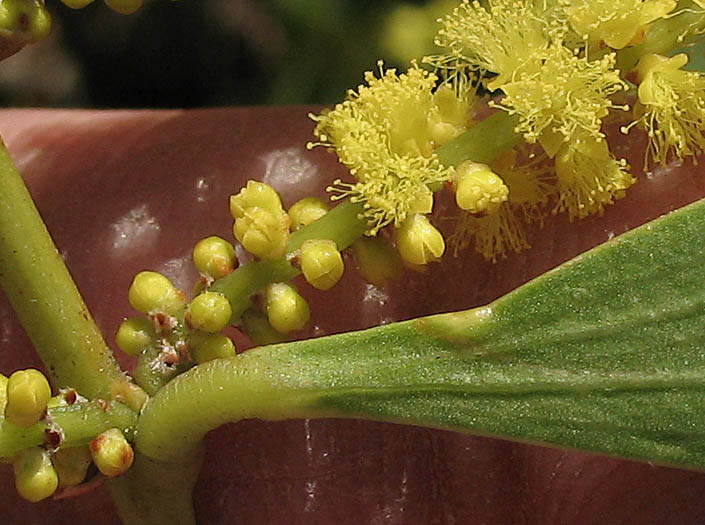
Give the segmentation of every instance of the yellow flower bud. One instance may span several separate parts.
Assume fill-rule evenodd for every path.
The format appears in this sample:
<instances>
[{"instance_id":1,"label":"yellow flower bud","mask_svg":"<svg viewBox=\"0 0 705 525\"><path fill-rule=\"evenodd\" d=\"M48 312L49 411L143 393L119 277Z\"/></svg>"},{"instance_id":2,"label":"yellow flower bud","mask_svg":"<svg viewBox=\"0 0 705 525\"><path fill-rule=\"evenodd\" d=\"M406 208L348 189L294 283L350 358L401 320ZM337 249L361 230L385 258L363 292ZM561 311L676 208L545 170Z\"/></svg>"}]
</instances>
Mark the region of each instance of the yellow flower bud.
<instances>
[{"instance_id":1,"label":"yellow flower bud","mask_svg":"<svg viewBox=\"0 0 705 525\"><path fill-rule=\"evenodd\" d=\"M251 180L247 182L246 187L241 189L239 193L230 197L230 211L234 220L243 217L247 209L255 207L260 208L275 214L283 210L282 204L279 195L272 187L267 184Z\"/></svg>"},{"instance_id":2,"label":"yellow flower bud","mask_svg":"<svg viewBox=\"0 0 705 525\"><path fill-rule=\"evenodd\" d=\"M290 219L284 211L274 213L259 207L246 208L243 216L235 220L233 231L234 235L247 251L263 259L275 260L284 256L289 234Z\"/></svg>"},{"instance_id":3,"label":"yellow flower bud","mask_svg":"<svg viewBox=\"0 0 705 525\"><path fill-rule=\"evenodd\" d=\"M331 240L314 239L305 241L301 246L300 255L300 266L306 280L314 287L321 290L328 290L338 282L344 271L344 264L340 253L335 242Z\"/></svg>"},{"instance_id":4,"label":"yellow flower bud","mask_svg":"<svg viewBox=\"0 0 705 525\"><path fill-rule=\"evenodd\" d=\"M126 318L119 326L115 339L116 343L121 350L127 354L133 356L137 356L153 342L156 340L156 334L153 325L149 319L142 317Z\"/></svg>"},{"instance_id":5,"label":"yellow flower bud","mask_svg":"<svg viewBox=\"0 0 705 525\"><path fill-rule=\"evenodd\" d=\"M115 477L125 473L131 467L134 457L134 451L121 432L115 427L104 432L91 441L89 447L93 461L101 473L108 477Z\"/></svg>"},{"instance_id":6,"label":"yellow flower bud","mask_svg":"<svg viewBox=\"0 0 705 525\"><path fill-rule=\"evenodd\" d=\"M59 483L59 487L74 486L82 483L85 477L92 460L89 447L84 445L76 447L62 448L55 452L52 457L52 463L58 475Z\"/></svg>"},{"instance_id":7,"label":"yellow flower bud","mask_svg":"<svg viewBox=\"0 0 705 525\"><path fill-rule=\"evenodd\" d=\"M236 266L236 259L234 247L227 241L217 236L213 236L200 240L195 246L193 252L193 258L194 264L199 272L214 279L219 279L232 272Z\"/></svg>"},{"instance_id":8,"label":"yellow flower bud","mask_svg":"<svg viewBox=\"0 0 705 525\"><path fill-rule=\"evenodd\" d=\"M220 334L208 334L199 340L191 350L190 353L192 358L198 365L218 358L228 358L236 355L236 350L233 341L227 336Z\"/></svg>"},{"instance_id":9,"label":"yellow flower bud","mask_svg":"<svg viewBox=\"0 0 705 525\"><path fill-rule=\"evenodd\" d=\"M13 466L16 488L21 497L31 502L37 502L50 496L55 492L58 486L58 476L51 462L49 454L47 451L39 447L34 447L24 451L17 455L13 462Z\"/></svg>"},{"instance_id":10,"label":"yellow flower bud","mask_svg":"<svg viewBox=\"0 0 705 525\"><path fill-rule=\"evenodd\" d=\"M183 307L185 303L185 299L182 293L174 287L172 283L164 276L158 273L149 271L144 271L137 274L132 283L128 292L128 300L132 307L141 312L146 314L155 313L165 313L171 315L176 315Z\"/></svg>"},{"instance_id":11,"label":"yellow flower bud","mask_svg":"<svg viewBox=\"0 0 705 525\"><path fill-rule=\"evenodd\" d=\"M63 4L72 9L81 9L92 3L95 0L61 0Z\"/></svg>"},{"instance_id":12,"label":"yellow flower bud","mask_svg":"<svg viewBox=\"0 0 705 525\"><path fill-rule=\"evenodd\" d=\"M493 172L487 165L465 161L456 168L456 203L462 209L476 215L490 215L496 213L503 202L507 201L509 194L509 190L500 177Z\"/></svg>"},{"instance_id":13,"label":"yellow flower bud","mask_svg":"<svg viewBox=\"0 0 705 525\"><path fill-rule=\"evenodd\" d=\"M104 0L106 5L115 11L122 14L131 14L135 12L142 7L144 0Z\"/></svg>"},{"instance_id":14,"label":"yellow flower bud","mask_svg":"<svg viewBox=\"0 0 705 525\"><path fill-rule=\"evenodd\" d=\"M269 321L274 328L279 332L284 334L294 331L303 329L308 321L310 316L310 311L307 303L292 286L285 283L273 283L268 286L266 292L266 308Z\"/></svg>"},{"instance_id":15,"label":"yellow flower bud","mask_svg":"<svg viewBox=\"0 0 705 525\"><path fill-rule=\"evenodd\" d=\"M435 227L431 225L426 216L419 214L415 214L407 219L396 231L396 243L399 253L404 260L413 265L423 265L440 259L444 252L445 248L445 243L442 235Z\"/></svg>"},{"instance_id":16,"label":"yellow flower bud","mask_svg":"<svg viewBox=\"0 0 705 525\"><path fill-rule=\"evenodd\" d=\"M12 423L24 427L28 427L38 422L47 408L47 404L51 397L51 389L45 376L37 370L33 369L15 371L7 380L7 402L5 408L5 418Z\"/></svg>"},{"instance_id":17,"label":"yellow flower bud","mask_svg":"<svg viewBox=\"0 0 705 525\"><path fill-rule=\"evenodd\" d=\"M387 241L379 237L373 238L361 238L352 245L353 254L358 265L358 269L363 278L368 282L376 286L384 286L388 280L396 278L401 274L402 266L399 255Z\"/></svg>"},{"instance_id":18,"label":"yellow flower bud","mask_svg":"<svg viewBox=\"0 0 705 525\"><path fill-rule=\"evenodd\" d=\"M192 328L212 333L218 332L227 326L232 315L232 308L229 301L222 293L216 292L203 292L195 297L188 306L186 314L186 320Z\"/></svg>"},{"instance_id":19,"label":"yellow flower bud","mask_svg":"<svg viewBox=\"0 0 705 525\"><path fill-rule=\"evenodd\" d=\"M315 197L310 197L300 200L290 207L288 214L291 220L292 230L296 230L313 222L320 218L327 213L329 208L323 200Z\"/></svg>"},{"instance_id":20,"label":"yellow flower bud","mask_svg":"<svg viewBox=\"0 0 705 525\"><path fill-rule=\"evenodd\" d=\"M0 3L0 29L1 29L27 40L36 41L40 40L49 34L51 27L51 18L44 6L44 2L36 1L12 1L6 0Z\"/></svg>"}]
</instances>

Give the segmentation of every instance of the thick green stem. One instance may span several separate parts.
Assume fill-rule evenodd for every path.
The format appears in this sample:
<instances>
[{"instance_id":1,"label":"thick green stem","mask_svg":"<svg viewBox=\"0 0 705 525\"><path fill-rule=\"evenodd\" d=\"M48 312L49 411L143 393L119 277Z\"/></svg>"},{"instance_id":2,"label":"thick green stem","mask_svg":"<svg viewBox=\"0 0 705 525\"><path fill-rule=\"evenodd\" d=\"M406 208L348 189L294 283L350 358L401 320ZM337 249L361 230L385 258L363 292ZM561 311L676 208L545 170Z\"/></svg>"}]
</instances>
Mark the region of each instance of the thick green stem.
<instances>
[{"instance_id":1,"label":"thick green stem","mask_svg":"<svg viewBox=\"0 0 705 525\"><path fill-rule=\"evenodd\" d=\"M20 175L15 168L4 144L0 144L0 283L42 360L59 387L73 387L86 397L108 399L118 394L129 402L134 401L135 387L121 371L91 316L45 226Z\"/></svg>"},{"instance_id":2,"label":"thick green stem","mask_svg":"<svg viewBox=\"0 0 705 525\"><path fill-rule=\"evenodd\" d=\"M60 431L62 437L61 446L71 447L87 444L99 434L111 428L119 428L129 439L133 436L137 421L137 414L132 410L124 405L114 402L104 405L94 402L87 402L66 406L56 407L49 409L50 428ZM40 422L27 428L20 427L0 418L0 457L9 458L21 451L34 446L42 445L45 441L47 426L44 422Z\"/></svg>"}]
</instances>

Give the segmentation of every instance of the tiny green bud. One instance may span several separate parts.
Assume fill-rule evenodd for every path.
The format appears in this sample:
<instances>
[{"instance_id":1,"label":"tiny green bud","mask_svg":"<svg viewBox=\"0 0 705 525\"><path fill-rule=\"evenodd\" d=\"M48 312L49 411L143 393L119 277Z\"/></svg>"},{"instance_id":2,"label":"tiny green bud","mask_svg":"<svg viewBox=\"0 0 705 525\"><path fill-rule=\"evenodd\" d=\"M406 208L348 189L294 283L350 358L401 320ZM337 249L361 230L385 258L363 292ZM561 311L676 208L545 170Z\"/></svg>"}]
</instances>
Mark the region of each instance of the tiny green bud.
<instances>
[{"instance_id":1,"label":"tiny green bud","mask_svg":"<svg viewBox=\"0 0 705 525\"><path fill-rule=\"evenodd\" d=\"M24 451L17 455L13 462L13 466L16 488L21 497L31 502L37 502L50 496L56 491L59 482L57 473L53 466L48 452L40 447L34 447Z\"/></svg>"},{"instance_id":2,"label":"tiny green bud","mask_svg":"<svg viewBox=\"0 0 705 525\"><path fill-rule=\"evenodd\" d=\"M143 4L143 0L104 0L105 4L115 11L122 14L131 14L135 12L140 9Z\"/></svg>"},{"instance_id":3,"label":"tiny green bud","mask_svg":"<svg viewBox=\"0 0 705 525\"><path fill-rule=\"evenodd\" d=\"M285 334L294 331L303 329L308 321L310 316L310 311L307 303L303 297L290 285L285 283L273 283L268 286L266 290L266 308L269 321L274 328L279 332Z\"/></svg>"},{"instance_id":4,"label":"tiny green bud","mask_svg":"<svg viewBox=\"0 0 705 525\"><path fill-rule=\"evenodd\" d=\"M360 273L367 282L377 286L384 286L391 279L399 277L402 271L402 265L399 255L385 239L378 237L372 238L359 238L352 246L352 250Z\"/></svg>"},{"instance_id":5,"label":"tiny green bud","mask_svg":"<svg viewBox=\"0 0 705 525\"><path fill-rule=\"evenodd\" d=\"M476 215L494 214L498 211L502 203L508 199L509 190L500 177L491 171L487 165L465 161L456 168L456 203L462 209Z\"/></svg>"},{"instance_id":6,"label":"tiny green bud","mask_svg":"<svg viewBox=\"0 0 705 525\"><path fill-rule=\"evenodd\" d=\"M132 356L137 356L153 342L156 341L156 333L153 325L151 321L143 316L125 319L119 326L115 339L118 346L125 353Z\"/></svg>"},{"instance_id":7,"label":"tiny green bud","mask_svg":"<svg viewBox=\"0 0 705 525\"><path fill-rule=\"evenodd\" d=\"M52 457L52 463L58 475L59 483L59 487L74 486L82 483L86 476L87 472L92 460L89 447L84 445L76 447L62 448L55 452Z\"/></svg>"},{"instance_id":8,"label":"tiny green bud","mask_svg":"<svg viewBox=\"0 0 705 525\"><path fill-rule=\"evenodd\" d=\"M7 402L5 408L5 418L12 423L24 427L28 427L38 422L43 415L51 396L51 389L45 376L37 370L33 369L15 371L7 380Z\"/></svg>"},{"instance_id":9,"label":"tiny green bud","mask_svg":"<svg viewBox=\"0 0 705 525\"><path fill-rule=\"evenodd\" d=\"M213 236L200 240L195 246L193 252L193 258L194 264L199 272L214 279L219 279L232 272L236 265L236 257L234 248L231 243L217 236Z\"/></svg>"},{"instance_id":10,"label":"tiny green bud","mask_svg":"<svg viewBox=\"0 0 705 525\"><path fill-rule=\"evenodd\" d=\"M323 200L315 197L309 197L298 201L289 208L288 213L291 220L292 230L297 230L303 226L310 224L320 218L327 213L329 208Z\"/></svg>"},{"instance_id":11,"label":"tiny green bud","mask_svg":"<svg viewBox=\"0 0 705 525\"><path fill-rule=\"evenodd\" d=\"M425 215L416 214L406 219L396 231L396 243L399 253L404 260L414 265L423 265L440 259L445 250L445 243L442 235L429 221Z\"/></svg>"},{"instance_id":12,"label":"tiny green bud","mask_svg":"<svg viewBox=\"0 0 705 525\"><path fill-rule=\"evenodd\" d=\"M331 240L315 239L303 241L300 251L300 266L306 280L314 287L321 290L327 290L334 286L342 276L344 269L344 264L340 253L335 242Z\"/></svg>"},{"instance_id":13,"label":"tiny green bud","mask_svg":"<svg viewBox=\"0 0 705 525\"><path fill-rule=\"evenodd\" d=\"M195 297L188 306L186 315L186 319L192 328L212 333L218 332L227 326L232 315L232 309L229 301L222 293L214 292L203 292Z\"/></svg>"},{"instance_id":14,"label":"tiny green bud","mask_svg":"<svg viewBox=\"0 0 705 525\"><path fill-rule=\"evenodd\" d=\"M121 432L115 427L104 432L91 441L89 447L93 461L100 472L108 477L115 477L123 474L131 467L134 457L134 451Z\"/></svg>"},{"instance_id":15,"label":"tiny green bud","mask_svg":"<svg viewBox=\"0 0 705 525\"><path fill-rule=\"evenodd\" d=\"M174 315L184 306L185 302L183 294L173 286L173 284L164 276L158 273L150 271L143 271L136 275L128 292L128 300L132 307L141 312L147 314L159 312Z\"/></svg>"},{"instance_id":16,"label":"tiny green bud","mask_svg":"<svg viewBox=\"0 0 705 525\"><path fill-rule=\"evenodd\" d=\"M284 256L288 240L290 220L286 212L271 212L261 207L252 207L246 209L242 217L236 219L233 228L234 235L247 251L263 259L276 260Z\"/></svg>"},{"instance_id":17,"label":"tiny green bud","mask_svg":"<svg viewBox=\"0 0 705 525\"><path fill-rule=\"evenodd\" d=\"M277 213L283 210L281 200L278 194L270 185L256 181L248 180L246 187L242 188L239 193L230 197L230 211L234 220L244 216L246 209L254 207L261 208L272 213Z\"/></svg>"},{"instance_id":18,"label":"tiny green bud","mask_svg":"<svg viewBox=\"0 0 705 525\"><path fill-rule=\"evenodd\" d=\"M222 334L208 334L199 341L190 352L192 358L198 365L215 359L232 357L236 355L236 350L233 341L228 337Z\"/></svg>"}]
</instances>

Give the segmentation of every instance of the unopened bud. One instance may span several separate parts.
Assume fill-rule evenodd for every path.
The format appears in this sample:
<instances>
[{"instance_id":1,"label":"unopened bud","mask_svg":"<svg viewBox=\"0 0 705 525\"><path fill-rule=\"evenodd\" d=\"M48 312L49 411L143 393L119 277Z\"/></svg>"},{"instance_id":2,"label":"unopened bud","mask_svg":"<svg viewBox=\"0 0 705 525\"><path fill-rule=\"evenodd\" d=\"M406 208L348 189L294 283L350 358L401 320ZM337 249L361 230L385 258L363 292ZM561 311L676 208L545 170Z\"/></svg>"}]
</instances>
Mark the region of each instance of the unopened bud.
<instances>
[{"instance_id":1,"label":"unopened bud","mask_svg":"<svg viewBox=\"0 0 705 525\"><path fill-rule=\"evenodd\" d=\"M0 5L0 29L12 34L18 35L27 40L37 41L45 37L49 34L51 27L51 18L44 6L44 2L20 0L4 0Z\"/></svg>"},{"instance_id":2,"label":"unopened bud","mask_svg":"<svg viewBox=\"0 0 705 525\"><path fill-rule=\"evenodd\" d=\"M100 472L108 477L115 477L123 474L131 467L134 457L134 451L121 432L115 427L104 432L91 441L89 447L93 461Z\"/></svg>"},{"instance_id":3,"label":"unopened bud","mask_svg":"<svg viewBox=\"0 0 705 525\"><path fill-rule=\"evenodd\" d=\"M144 0L104 0L106 5L115 11L122 14L131 14L135 12L142 7Z\"/></svg>"},{"instance_id":4,"label":"unopened bud","mask_svg":"<svg viewBox=\"0 0 705 525\"><path fill-rule=\"evenodd\" d=\"M235 237L247 251L262 259L275 260L284 256L289 235L290 220L286 212L271 212L263 208L253 207L246 210L243 216L235 220L233 231Z\"/></svg>"},{"instance_id":5,"label":"unopened bud","mask_svg":"<svg viewBox=\"0 0 705 525\"><path fill-rule=\"evenodd\" d=\"M292 286L285 283L273 283L268 286L266 292L266 308L269 321L274 328L279 332L285 334L294 331L303 329L308 321L310 316L310 311L306 301Z\"/></svg>"},{"instance_id":6,"label":"unopened bud","mask_svg":"<svg viewBox=\"0 0 705 525\"><path fill-rule=\"evenodd\" d=\"M416 214L406 219L396 231L396 243L399 253L404 260L414 265L423 265L440 259L445 250L445 243L442 234L430 223L425 215Z\"/></svg>"},{"instance_id":7,"label":"unopened bud","mask_svg":"<svg viewBox=\"0 0 705 525\"><path fill-rule=\"evenodd\" d=\"M460 208L473 214L478 215L494 214L508 198L509 190L500 177L493 172L488 166L467 161L456 167L456 202Z\"/></svg>"},{"instance_id":8,"label":"unopened bud","mask_svg":"<svg viewBox=\"0 0 705 525\"><path fill-rule=\"evenodd\" d=\"M227 326L232 315L232 308L229 301L222 293L214 292L203 292L195 297L188 306L186 314L186 320L192 328L212 333L218 332Z\"/></svg>"},{"instance_id":9,"label":"unopened bud","mask_svg":"<svg viewBox=\"0 0 705 525\"><path fill-rule=\"evenodd\" d=\"M232 357L236 355L236 350L233 341L228 337L222 334L209 334L201 338L190 351L191 357L198 365L215 359Z\"/></svg>"},{"instance_id":10,"label":"unopened bud","mask_svg":"<svg viewBox=\"0 0 705 525\"><path fill-rule=\"evenodd\" d=\"M156 340L156 333L153 325L151 321L143 316L125 319L119 326L115 339L118 346L125 353L132 356L136 356L142 353L150 344Z\"/></svg>"},{"instance_id":11,"label":"unopened bud","mask_svg":"<svg viewBox=\"0 0 705 525\"><path fill-rule=\"evenodd\" d=\"M389 243L385 239L378 237L372 238L359 238L352 246L353 253L358 266L359 271L365 281L376 286L384 286L391 279L397 278L402 273L402 265L399 255Z\"/></svg>"},{"instance_id":12,"label":"unopened bud","mask_svg":"<svg viewBox=\"0 0 705 525\"><path fill-rule=\"evenodd\" d=\"M61 448L52 455L52 462L57 473L60 487L74 486L82 483L86 476L87 472L92 460L90 451L88 446L82 446L66 448Z\"/></svg>"},{"instance_id":13,"label":"unopened bud","mask_svg":"<svg viewBox=\"0 0 705 525\"><path fill-rule=\"evenodd\" d=\"M13 466L16 488L21 497L31 502L37 502L50 496L56 491L59 482L57 473L53 466L48 452L40 447L33 447L18 454L13 461Z\"/></svg>"},{"instance_id":14,"label":"unopened bud","mask_svg":"<svg viewBox=\"0 0 705 525\"><path fill-rule=\"evenodd\" d=\"M176 315L185 303L185 299L182 293L176 289L169 279L158 273L150 271L143 271L136 275L130 287L128 294L128 300L132 307L141 312L146 314L155 313L165 313L171 315Z\"/></svg>"},{"instance_id":15,"label":"unopened bud","mask_svg":"<svg viewBox=\"0 0 705 525\"><path fill-rule=\"evenodd\" d=\"M214 279L219 279L232 272L236 265L236 259L234 247L228 241L216 236L212 236L201 240L195 246L193 252L193 258L194 264L199 272Z\"/></svg>"},{"instance_id":16,"label":"unopened bud","mask_svg":"<svg viewBox=\"0 0 705 525\"><path fill-rule=\"evenodd\" d=\"M316 239L306 241L301 245L300 254L300 266L306 280L314 287L321 290L327 290L334 286L340 279L344 271L344 264L340 253L335 242L331 240Z\"/></svg>"},{"instance_id":17,"label":"unopened bud","mask_svg":"<svg viewBox=\"0 0 705 525\"><path fill-rule=\"evenodd\" d=\"M250 180L245 187L241 189L239 193L230 197L230 211L234 220L243 217L247 209L254 207L261 208L272 213L275 213L283 210L281 200L278 194L272 187L267 184Z\"/></svg>"},{"instance_id":18,"label":"unopened bud","mask_svg":"<svg viewBox=\"0 0 705 525\"><path fill-rule=\"evenodd\" d=\"M46 410L47 404L51 397L51 388L45 376L37 370L33 369L15 371L7 380L7 402L5 408L5 418L12 423L24 427L28 427L38 422Z\"/></svg>"},{"instance_id":19,"label":"unopened bud","mask_svg":"<svg viewBox=\"0 0 705 525\"><path fill-rule=\"evenodd\" d=\"M300 200L290 207L288 213L291 220L291 226L294 231L315 221L320 218L328 212L328 205L322 200L315 197L310 197Z\"/></svg>"},{"instance_id":20,"label":"unopened bud","mask_svg":"<svg viewBox=\"0 0 705 525\"><path fill-rule=\"evenodd\" d=\"M92 3L95 0L61 0L62 3L68 7L74 9L81 9Z\"/></svg>"}]
</instances>

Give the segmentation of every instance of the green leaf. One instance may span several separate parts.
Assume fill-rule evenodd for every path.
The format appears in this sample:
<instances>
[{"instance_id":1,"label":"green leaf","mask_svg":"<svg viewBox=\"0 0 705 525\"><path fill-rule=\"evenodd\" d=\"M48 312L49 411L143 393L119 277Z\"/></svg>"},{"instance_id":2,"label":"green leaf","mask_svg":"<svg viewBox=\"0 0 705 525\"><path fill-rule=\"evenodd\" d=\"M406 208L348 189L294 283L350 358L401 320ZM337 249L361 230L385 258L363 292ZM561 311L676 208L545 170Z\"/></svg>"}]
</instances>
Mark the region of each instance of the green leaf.
<instances>
[{"instance_id":1,"label":"green leaf","mask_svg":"<svg viewBox=\"0 0 705 525\"><path fill-rule=\"evenodd\" d=\"M151 400L140 418L137 445L147 455L169 460L194 446L206 431L229 420L250 417L281 419L292 417L353 417L445 428L594 451L667 464L705 468L705 239L705 202L698 202L612 240L515 290L486 307L387 325L364 331L263 348L198 367L172 381Z\"/></svg>"}]
</instances>

